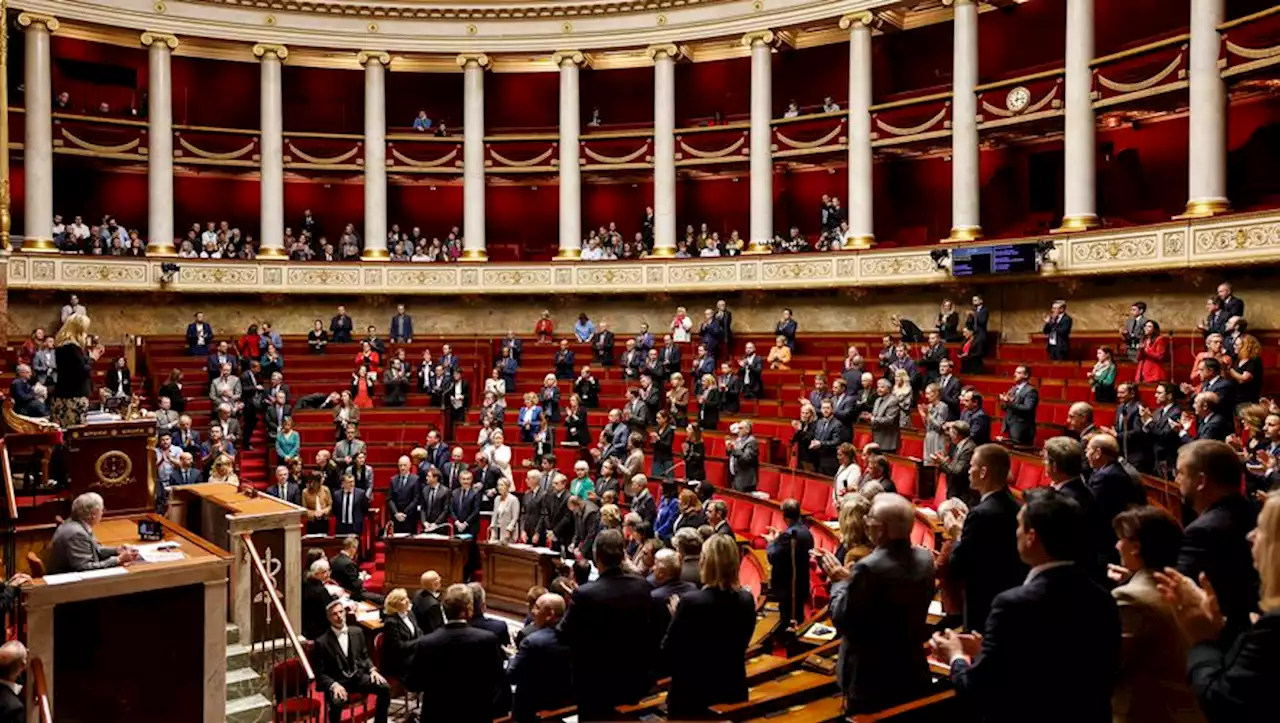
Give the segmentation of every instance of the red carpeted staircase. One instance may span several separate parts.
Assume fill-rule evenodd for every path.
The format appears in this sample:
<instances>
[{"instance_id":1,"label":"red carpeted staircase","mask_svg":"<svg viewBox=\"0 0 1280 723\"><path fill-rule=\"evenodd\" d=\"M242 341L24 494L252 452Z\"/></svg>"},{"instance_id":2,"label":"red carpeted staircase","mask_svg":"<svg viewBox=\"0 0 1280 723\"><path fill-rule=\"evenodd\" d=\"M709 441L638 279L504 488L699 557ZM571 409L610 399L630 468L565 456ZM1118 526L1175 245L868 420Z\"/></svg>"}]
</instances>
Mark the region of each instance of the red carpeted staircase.
<instances>
[{"instance_id":1,"label":"red carpeted staircase","mask_svg":"<svg viewBox=\"0 0 1280 723\"><path fill-rule=\"evenodd\" d=\"M247 483L259 490L265 490L270 484L272 475L268 469L268 457L267 440L264 425L259 424L255 429L252 438L252 451L239 453L240 463L239 476L242 482Z\"/></svg>"}]
</instances>

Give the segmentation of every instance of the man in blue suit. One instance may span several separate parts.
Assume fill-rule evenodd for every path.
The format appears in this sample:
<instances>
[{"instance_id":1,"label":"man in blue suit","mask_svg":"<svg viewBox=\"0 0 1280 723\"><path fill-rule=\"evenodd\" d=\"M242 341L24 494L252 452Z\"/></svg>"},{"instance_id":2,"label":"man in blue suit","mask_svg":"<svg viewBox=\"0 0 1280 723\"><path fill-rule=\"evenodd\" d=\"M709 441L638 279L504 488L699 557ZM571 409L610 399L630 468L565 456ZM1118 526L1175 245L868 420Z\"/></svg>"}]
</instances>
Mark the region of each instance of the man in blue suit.
<instances>
[{"instance_id":1,"label":"man in blue suit","mask_svg":"<svg viewBox=\"0 0 1280 723\"><path fill-rule=\"evenodd\" d=\"M397 304L397 313L391 318L390 327L390 334L392 342L397 344L412 343L414 334L412 316L406 313L404 304Z\"/></svg>"},{"instance_id":2,"label":"man in blue suit","mask_svg":"<svg viewBox=\"0 0 1280 723\"><path fill-rule=\"evenodd\" d=\"M187 326L186 333L188 352L191 356L204 356L208 354L210 345L213 339L213 331L211 325L206 322L203 312L196 312L194 321Z\"/></svg>"},{"instance_id":3,"label":"man in blue suit","mask_svg":"<svg viewBox=\"0 0 1280 723\"><path fill-rule=\"evenodd\" d=\"M387 497L388 510L392 518L393 529L397 533L412 534L416 532L421 500L419 476L411 473L411 459L407 456L401 456L398 461L398 471L390 481L390 487Z\"/></svg>"},{"instance_id":4,"label":"man in blue suit","mask_svg":"<svg viewBox=\"0 0 1280 723\"><path fill-rule=\"evenodd\" d=\"M783 531L771 530L763 536L767 542L767 555L771 568L770 594L778 601L779 616L785 626L803 620L805 606L810 596L808 565L809 555L814 546L813 537L806 524L802 521L799 503L793 499L787 499L780 505L786 527Z\"/></svg>"},{"instance_id":5,"label":"man in blue suit","mask_svg":"<svg viewBox=\"0 0 1280 723\"><path fill-rule=\"evenodd\" d=\"M566 605L563 597L554 593L545 593L536 600L533 610L533 631L525 636L507 667L507 680L515 689L513 714L517 723L535 723L538 719L537 711L558 709L572 703L572 651L562 639L557 626L565 611Z\"/></svg>"}]
</instances>

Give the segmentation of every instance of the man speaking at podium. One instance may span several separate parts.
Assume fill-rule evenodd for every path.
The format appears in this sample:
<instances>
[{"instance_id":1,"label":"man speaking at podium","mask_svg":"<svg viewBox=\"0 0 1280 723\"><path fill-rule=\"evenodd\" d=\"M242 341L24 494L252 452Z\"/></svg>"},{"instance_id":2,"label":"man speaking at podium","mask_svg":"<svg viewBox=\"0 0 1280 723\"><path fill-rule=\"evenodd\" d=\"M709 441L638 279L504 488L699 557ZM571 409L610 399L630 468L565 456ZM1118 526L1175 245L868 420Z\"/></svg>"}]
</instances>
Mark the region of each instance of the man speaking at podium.
<instances>
[{"instance_id":1,"label":"man speaking at podium","mask_svg":"<svg viewBox=\"0 0 1280 723\"><path fill-rule=\"evenodd\" d=\"M96 493L89 492L77 496L71 506L71 518L61 524L53 536L46 566L46 575L94 570L129 564L139 558L137 550L128 546L113 548L101 546L91 531L103 520L104 502L101 496Z\"/></svg>"}]
</instances>

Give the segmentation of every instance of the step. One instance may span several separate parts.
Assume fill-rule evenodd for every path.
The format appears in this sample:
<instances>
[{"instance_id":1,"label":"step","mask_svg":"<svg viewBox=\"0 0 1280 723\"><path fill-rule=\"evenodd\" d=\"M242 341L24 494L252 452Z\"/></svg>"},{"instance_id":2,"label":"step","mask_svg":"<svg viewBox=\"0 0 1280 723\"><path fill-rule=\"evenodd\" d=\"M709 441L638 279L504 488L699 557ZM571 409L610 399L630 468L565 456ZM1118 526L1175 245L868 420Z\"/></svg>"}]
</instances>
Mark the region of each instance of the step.
<instances>
[{"instance_id":1,"label":"step","mask_svg":"<svg viewBox=\"0 0 1280 723\"><path fill-rule=\"evenodd\" d=\"M225 716L226 723L267 723L272 720L274 709L272 702L260 693L227 701Z\"/></svg>"},{"instance_id":2,"label":"step","mask_svg":"<svg viewBox=\"0 0 1280 723\"><path fill-rule=\"evenodd\" d=\"M228 700L247 697L262 692L264 680L254 669L246 667L229 670L226 675L226 696Z\"/></svg>"},{"instance_id":3,"label":"step","mask_svg":"<svg viewBox=\"0 0 1280 723\"><path fill-rule=\"evenodd\" d=\"M237 642L234 644L228 644L226 648L226 666L227 670L232 670L241 668L250 667L250 657L251 651L249 646Z\"/></svg>"},{"instance_id":4,"label":"step","mask_svg":"<svg viewBox=\"0 0 1280 723\"><path fill-rule=\"evenodd\" d=\"M226 645L231 646L240 642L240 631L237 625L230 623L226 624Z\"/></svg>"}]
</instances>

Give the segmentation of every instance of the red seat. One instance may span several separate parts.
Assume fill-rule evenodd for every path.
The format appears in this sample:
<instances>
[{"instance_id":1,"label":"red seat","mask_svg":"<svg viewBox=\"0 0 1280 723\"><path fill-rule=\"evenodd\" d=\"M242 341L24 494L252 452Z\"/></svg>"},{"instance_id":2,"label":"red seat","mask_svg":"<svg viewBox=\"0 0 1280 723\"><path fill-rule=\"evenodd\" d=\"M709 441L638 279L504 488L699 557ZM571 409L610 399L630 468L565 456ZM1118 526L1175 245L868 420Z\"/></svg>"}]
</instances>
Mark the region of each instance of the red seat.
<instances>
[{"instance_id":1,"label":"red seat","mask_svg":"<svg viewBox=\"0 0 1280 723\"><path fill-rule=\"evenodd\" d=\"M904 457L923 458L923 449L924 445L922 437L914 437L902 436L900 442L899 455Z\"/></svg>"},{"instance_id":2,"label":"red seat","mask_svg":"<svg viewBox=\"0 0 1280 723\"><path fill-rule=\"evenodd\" d=\"M1025 462L1020 469L1014 485L1016 489L1025 490L1041 486L1044 474L1043 468Z\"/></svg>"},{"instance_id":3,"label":"red seat","mask_svg":"<svg viewBox=\"0 0 1280 723\"><path fill-rule=\"evenodd\" d=\"M766 493L772 498L777 498L781 483L780 473L777 469L766 467L762 467L759 472L757 483L757 490Z\"/></svg>"},{"instance_id":4,"label":"red seat","mask_svg":"<svg viewBox=\"0 0 1280 723\"><path fill-rule=\"evenodd\" d=\"M912 500L916 497L918 489L917 471L914 464L891 462L891 476L898 494Z\"/></svg>"},{"instance_id":5,"label":"red seat","mask_svg":"<svg viewBox=\"0 0 1280 723\"><path fill-rule=\"evenodd\" d=\"M307 680L304 668L298 658L291 658L275 665L271 674L274 708L273 721L295 721L320 720L322 702L312 696L311 683Z\"/></svg>"},{"instance_id":6,"label":"red seat","mask_svg":"<svg viewBox=\"0 0 1280 723\"><path fill-rule=\"evenodd\" d=\"M727 503L730 503L730 512L729 523L731 527L736 533L745 534L749 531L751 524L754 505L746 501L741 500L724 498Z\"/></svg>"},{"instance_id":7,"label":"red seat","mask_svg":"<svg viewBox=\"0 0 1280 723\"><path fill-rule=\"evenodd\" d=\"M747 535L750 539L752 546L762 550L765 546L763 536L772 524L772 514L775 510L764 504L753 504L751 520Z\"/></svg>"},{"instance_id":8,"label":"red seat","mask_svg":"<svg viewBox=\"0 0 1280 723\"><path fill-rule=\"evenodd\" d=\"M827 519L835 519L825 515L828 502L832 499L832 486L823 480L811 477L805 479L803 483L803 493L800 499L801 509L807 514L815 515Z\"/></svg>"},{"instance_id":9,"label":"red seat","mask_svg":"<svg viewBox=\"0 0 1280 723\"><path fill-rule=\"evenodd\" d=\"M776 499L780 501L790 499L794 499L800 501L803 496L803 482L794 473L786 472L781 475L781 484Z\"/></svg>"},{"instance_id":10,"label":"red seat","mask_svg":"<svg viewBox=\"0 0 1280 723\"><path fill-rule=\"evenodd\" d=\"M914 524L911 534L911 541L913 545L917 545L931 551L935 549L935 537L931 528L923 520L917 519Z\"/></svg>"}]
</instances>

